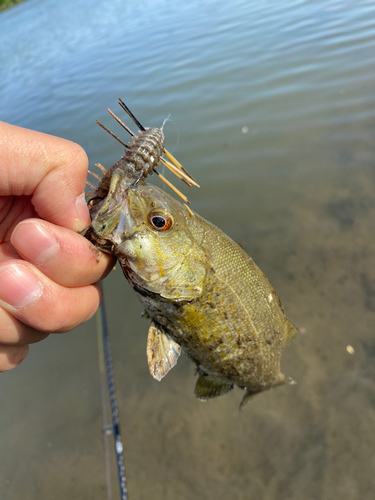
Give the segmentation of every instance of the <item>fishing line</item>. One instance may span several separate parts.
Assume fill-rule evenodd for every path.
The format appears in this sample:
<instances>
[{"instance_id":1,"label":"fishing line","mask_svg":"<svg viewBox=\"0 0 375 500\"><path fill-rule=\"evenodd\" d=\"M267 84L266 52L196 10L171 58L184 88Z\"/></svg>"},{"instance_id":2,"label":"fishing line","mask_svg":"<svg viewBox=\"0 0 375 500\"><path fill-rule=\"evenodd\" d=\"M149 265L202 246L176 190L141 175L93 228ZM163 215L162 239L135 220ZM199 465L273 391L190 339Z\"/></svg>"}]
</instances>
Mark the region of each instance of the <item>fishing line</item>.
<instances>
[{"instance_id":1,"label":"fishing line","mask_svg":"<svg viewBox=\"0 0 375 500\"><path fill-rule=\"evenodd\" d=\"M164 125L168 122L172 123L177 133L177 140L172 149L169 150L173 153L177 147L180 141L180 133L178 128L174 121L170 118L171 114L169 114L167 118L164 119L161 129L164 133Z\"/></svg>"},{"instance_id":2,"label":"fishing line","mask_svg":"<svg viewBox=\"0 0 375 500\"><path fill-rule=\"evenodd\" d=\"M99 361L100 381L103 416L103 426L105 453L107 486L108 500L111 500L112 496L110 481L110 467L108 437L108 430L112 431L114 439L116 458L121 500L127 500L127 493L125 472L123 454L123 447L120 429L120 425L116 397L111 351L104 297L101 306L98 312L98 339ZM105 384L105 374L104 370L106 371L111 412L112 420L112 425L108 425L107 412L107 394Z\"/></svg>"},{"instance_id":3,"label":"fishing line","mask_svg":"<svg viewBox=\"0 0 375 500\"><path fill-rule=\"evenodd\" d=\"M170 151L173 153L179 143L180 139L180 136L179 131L176 125L172 119L171 118L170 119L171 115L170 113L163 121L161 128L161 129L164 133L164 127L167 122L171 122L174 126L176 131L177 131L177 141L176 143ZM166 169L165 165L163 163L160 169L163 176L165 175ZM165 190L163 184L163 182L160 182L161 189Z\"/></svg>"}]
</instances>

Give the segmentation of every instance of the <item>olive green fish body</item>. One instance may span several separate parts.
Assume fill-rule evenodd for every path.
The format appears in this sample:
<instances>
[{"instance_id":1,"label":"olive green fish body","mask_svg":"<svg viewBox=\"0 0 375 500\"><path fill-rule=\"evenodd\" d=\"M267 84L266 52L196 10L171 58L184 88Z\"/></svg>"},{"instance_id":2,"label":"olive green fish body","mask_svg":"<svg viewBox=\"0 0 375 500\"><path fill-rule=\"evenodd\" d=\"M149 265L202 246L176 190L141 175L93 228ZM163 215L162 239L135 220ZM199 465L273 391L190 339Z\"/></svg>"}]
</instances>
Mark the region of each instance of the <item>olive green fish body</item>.
<instances>
[{"instance_id":1,"label":"olive green fish body","mask_svg":"<svg viewBox=\"0 0 375 500\"><path fill-rule=\"evenodd\" d=\"M194 361L200 374L195 391L197 396L203 399L226 393L234 384L247 389L247 396L289 381L280 371L280 359L283 348L292 340L296 330L287 318L277 295L265 276L252 260L241 248L219 229L158 188L143 182L131 187L121 172L116 172L109 197L93 214L92 239L108 251L109 246L120 263L125 275L139 297L152 321L148 341L148 358L150 371L159 381L176 362L181 348Z\"/></svg>"},{"instance_id":2,"label":"olive green fish body","mask_svg":"<svg viewBox=\"0 0 375 500\"><path fill-rule=\"evenodd\" d=\"M279 299L268 280L251 258L234 242L219 229L196 214L193 222L203 230L196 233L204 235L198 246L204 253L205 268L199 268L195 271L204 275L202 293L199 297L188 301L161 299L160 295L147 292L127 269L126 259L118 258L130 282L134 287L151 318L167 332L182 348L185 353L205 372L219 377L255 392L260 392L284 381L284 377L280 374L280 359L283 349L295 335L295 328L286 317Z\"/></svg>"}]
</instances>

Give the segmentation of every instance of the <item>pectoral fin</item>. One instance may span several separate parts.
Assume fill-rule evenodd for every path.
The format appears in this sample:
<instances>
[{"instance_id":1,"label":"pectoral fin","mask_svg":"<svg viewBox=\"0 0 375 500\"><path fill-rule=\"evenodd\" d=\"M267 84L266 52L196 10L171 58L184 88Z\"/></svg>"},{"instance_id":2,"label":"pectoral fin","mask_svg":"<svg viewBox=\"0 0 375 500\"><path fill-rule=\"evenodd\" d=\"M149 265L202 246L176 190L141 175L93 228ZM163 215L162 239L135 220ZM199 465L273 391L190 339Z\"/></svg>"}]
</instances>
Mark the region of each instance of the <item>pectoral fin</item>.
<instances>
[{"instance_id":1,"label":"pectoral fin","mask_svg":"<svg viewBox=\"0 0 375 500\"><path fill-rule=\"evenodd\" d=\"M197 398L201 400L205 400L219 396L223 395L233 388L233 384L214 376L203 373L200 373L195 388L194 393Z\"/></svg>"},{"instance_id":2,"label":"pectoral fin","mask_svg":"<svg viewBox=\"0 0 375 500\"><path fill-rule=\"evenodd\" d=\"M148 332L147 347L147 351L148 365L150 373L156 380L160 381L169 371L176 364L181 351L181 347L164 332L152 322Z\"/></svg>"}]
</instances>

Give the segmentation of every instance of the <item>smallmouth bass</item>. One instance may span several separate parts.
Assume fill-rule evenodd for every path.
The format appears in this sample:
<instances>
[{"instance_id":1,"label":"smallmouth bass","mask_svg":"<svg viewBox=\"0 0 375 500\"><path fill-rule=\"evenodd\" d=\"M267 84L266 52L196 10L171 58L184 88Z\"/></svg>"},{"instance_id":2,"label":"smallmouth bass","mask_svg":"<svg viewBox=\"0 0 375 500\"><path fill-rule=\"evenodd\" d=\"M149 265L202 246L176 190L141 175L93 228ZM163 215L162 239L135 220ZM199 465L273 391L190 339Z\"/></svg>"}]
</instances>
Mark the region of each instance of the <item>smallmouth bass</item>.
<instances>
[{"instance_id":1,"label":"smallmouth bass","mask_svg":"<svg viewBox=\"0 0 375 500\"><path fill-rule=\"evenodd\" d=\"M176 363L182 350L197 366L198 378L194 394L203 401L224 394L237 385L246 390L241 406L255 394L282 384L294 384L293 380L280 372L280 360L283 349L295 337L296 329L286 316L278 297L268 280L250 257L232 240L218 228L157 187L145 182L145 177L126 166L126 161L119 161L104 177L90 210L92 223L85 236L100 249L112 254L118 259L125 276L139 298L151 320L147 342L147 355L150 374L160 381Z\"/></svg>"}]
</instances>

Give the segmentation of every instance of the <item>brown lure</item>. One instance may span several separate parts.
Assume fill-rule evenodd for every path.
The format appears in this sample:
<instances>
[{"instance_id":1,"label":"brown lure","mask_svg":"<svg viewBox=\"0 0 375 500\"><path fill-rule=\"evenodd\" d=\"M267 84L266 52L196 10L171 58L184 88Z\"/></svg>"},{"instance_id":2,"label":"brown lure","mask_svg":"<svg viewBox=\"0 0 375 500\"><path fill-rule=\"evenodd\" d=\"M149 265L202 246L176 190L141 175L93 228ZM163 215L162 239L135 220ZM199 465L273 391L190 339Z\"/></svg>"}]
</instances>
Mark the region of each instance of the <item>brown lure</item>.
<instances>
[{"instance_id":1,"label":"brown lure","mask_svg":"<svg viewBox=\"0 0 375 500\"><path fill-rule=\"evenodd\" d=\"M108 194L113 173L118 169L123 170L129 180L129 184L136 183L154 173L158 175L164 182L184 200L184 202L190 204L187 198L161 174L157 170L158 165L163 164L188 186L200 187L195 180L169 152L164 147L165 140L162 128L145 128L141 124L121 99L119 99L119 103L122 108L130 117L139 128L137 136L109 109L107 109L108 113L131 135L132 141L127 144L119 138L100 122L96 120L97 124L124 146L125 150L125 154L108 171L100 164L95 164L104 174L102 179L96 174L90 171L89 172L93 177L100 181L99 186L95 187L92 183L86 182L93 191L86 194L89 199L89 205L90 209L94 208L96 204L106 197ZM163 157L164 154L170 161Z\"/></svg>"}]
</instances>

